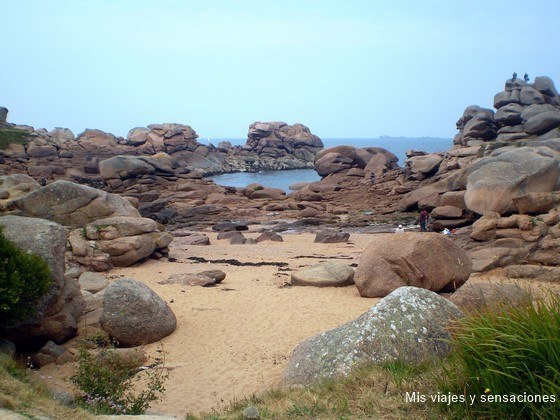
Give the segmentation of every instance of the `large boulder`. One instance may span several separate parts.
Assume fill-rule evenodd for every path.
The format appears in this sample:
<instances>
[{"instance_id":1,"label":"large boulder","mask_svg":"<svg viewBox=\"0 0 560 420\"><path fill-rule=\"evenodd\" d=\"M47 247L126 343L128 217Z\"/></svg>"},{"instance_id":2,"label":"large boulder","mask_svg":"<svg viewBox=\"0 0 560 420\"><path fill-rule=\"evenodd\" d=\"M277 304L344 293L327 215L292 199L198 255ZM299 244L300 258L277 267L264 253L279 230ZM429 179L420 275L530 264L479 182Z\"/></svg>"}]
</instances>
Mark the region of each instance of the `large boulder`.
<instances>
[{"instance_id":1,"label":"large boulder","mask_svg":"<svg viewBox=\"0 0 560 420\"><path fill-rule=\"evenodd\" d=\"M552 97L557 97L558 93L556 89L553 80L546 76L537 76L534 81L534 88L539 91L545 95Z\"/></svg>"},{"instance_id":2,"label":"large boulder","mask_svg":"<svg viewBox=\"0 0 560 420\"><path fill-rule=\"evenodd\" d=\"M23 174L13 174L11 175L0 176L0 214L7 214L17 212L14 203L17 199L27 195L29 192L40 189L40 185L30 176Z\"/></svg>"},{"instance_id":3,"label":"large boulder","mask_svg":"<svg viewBox=\"0 0 560 420\"><path fill-rule=\"evenodd\" d=\"M111 194L97 189L63 180L58 180L40 189L36 189L14 201L12 205L15 209L14 213L18 215L48 219L69 227L80 227L98 219L113 216L127 216L138 217L139 213L128 200L115 194Z\"/></svg>"},{"instance_id":4,"label":"large boulder","mask_svg":"<svg viewBox=\"0 0 560 420\"><path fill-rule=\"evenodd\" d=\"M467 208L475 213L482 214L489 211L502 214L515 211L513 199L522 195L533 192L552 192L556 187L560 173L557 161L553 157L544 156L541 151L526 147L522 147L494 156L483 158L472 167L468 176L465 200Z\"/></svg>"},{"instance_id":5,"label":"large boulder","mask_svg":"<svg viewBox=\"0 0 560 420\"><path fill-rule=\"evenodd\" d=\"M524 125L524 129L526 133L531 134L537 135L545 133L551 130L560 126L560 110L555 110L538 114L530 118Z\"/></svg>"},{"instance_id":6,"label":"large boulder","mask_svg":"<svg viewBox=\"0 0 560 420\"><path fill-rule=\"evenodd\" d=\"M293 272L291 276L291 284L299 286L334 287L341 287L354 284L353 283L354 270L350 267L343 264L332 262L324 262Z\"/></svg>"},{"instance_id":7,"label":"large boulder","mask_svg":"<svg viewBox=\"0 0 560 420\"><path fill-rule=\"evenodd\" d=\"M35 314L29 319L21 321L7 332L6 337L18 342L44 343L49 340L61 343L74 336L77 331L77 321L82 311L84 304L78 283L73 279L64 276L65 268L64 257L66 249L67 235L66 229L57 223L41 219L12 216L0 217L0 223L3 227L4 235L24 251L33 253L45 259L51 271L52 283L49 291L38 301Z\"/></svg>"},{"instance_id":8,"label":"large boulder","mask_svg":"<svg viewBox=\"0 0 560 420\"><path fill-rule=\"evenodd\" d=\"M411 157L407 159L406 164L410 169L417 179L423 179L427 175L437 171L443 159L441 155L433 153L435 154L430 154Z\"/></svg>"},{"instance_id":9,"label":"large boulder","mask_svg":"<svg viewBox=\"0 0 560 420\"><path fill-rule=\"evenodd\" d=\"M457 122L457 127L462 133L463 142L473 139L490 140L496 137L497 131L494 119L494 113L492 110L483 108L476 106L470 106L465 109L462 117Z\"/></svg>"},{"instance_id":10,"label":"large boulder","mask_svg":"<svg viewBox=\"0 0 560 420\"><path fill-rule=\"evenodd\" d=\"M462 317L462 313L454 304L432 292L414 287L401 287L379 302L368 311L356 319L335 329L323 333L302 342L295 348L284 374L284 383L289 384L309 384L325 379L348 375L354 367L367 362L384 363L398 360L407 363L417 363L446 355L451 351L450 335L446 328L451 321Z\"/></svg>"},{"instance_id":11,"label":"large boulder","mask_svg":"<svg viewBox=\"0 0 560 420\"><path fill-rule=\"evenodd\" d=\"M320 176L324 177L330 174L344 172L354 168L363 169L368 176L379 176L388 170L394 169L399 166L397 165L398 158L386 149L375 147L358 148L353 146L340 145L325 149L321 151L315 156L314 167L316 171Z\"/></svg>"},{"instance_id":12,"label":"large boulder","mask_svg":"<svg viewBox=\"0 0 560 420\"><path fill-rule=\"evenodd\" d=\"M167 304L153 291L147 285L130 278L122 278L108 286L104 294L104 307L100 322L103 329L123 347L131 347L156 342L171 334L176 328L176 317Z\"/></svg>"},{"instance_id":13,"label":"large boulder","mask_svg":"<svg viewBox=\"0 0 560 420\"><path fill-rule=\"evenodd\" d=\"M440 234L407 232L399 235L391 234L375 235L374 240L363 250L354 278L361 296L368 297L384 297L396 289L403 286L413 286L435 291L449 290L457 288L466 282L471 273L472 263L469 254L450 239Z\"/></svg>"}]
</instances>

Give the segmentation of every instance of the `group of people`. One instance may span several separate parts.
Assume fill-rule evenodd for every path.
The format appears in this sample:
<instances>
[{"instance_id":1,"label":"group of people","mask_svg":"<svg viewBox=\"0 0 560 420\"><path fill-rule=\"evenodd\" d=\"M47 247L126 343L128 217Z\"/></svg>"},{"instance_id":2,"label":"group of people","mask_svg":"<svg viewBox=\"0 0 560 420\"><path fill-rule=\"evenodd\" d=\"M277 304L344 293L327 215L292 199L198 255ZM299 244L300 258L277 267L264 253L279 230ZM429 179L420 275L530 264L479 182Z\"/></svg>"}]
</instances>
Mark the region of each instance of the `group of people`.
<instances>
[{"instance_id":1,"label":"group of people","mask_svg":"<svg viewBox=\"0 0 560 420\"><path fill-rule=\"evenodd\" d=\"M524 80L527 84L529 81L529 77L527 73L525 73L523 77ZM517 78L517 74L515 71L512 76L512 77L511 81L514 82Z\"/></svg>"}]
</instances>

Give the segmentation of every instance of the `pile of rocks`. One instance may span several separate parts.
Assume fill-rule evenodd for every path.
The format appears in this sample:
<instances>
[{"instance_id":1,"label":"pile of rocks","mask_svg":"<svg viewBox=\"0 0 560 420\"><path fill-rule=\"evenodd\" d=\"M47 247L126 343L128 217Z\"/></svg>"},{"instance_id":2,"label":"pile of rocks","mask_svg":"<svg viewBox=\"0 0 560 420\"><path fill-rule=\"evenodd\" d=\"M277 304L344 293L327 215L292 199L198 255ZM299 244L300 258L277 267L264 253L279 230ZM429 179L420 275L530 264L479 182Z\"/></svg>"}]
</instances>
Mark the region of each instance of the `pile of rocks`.
<instances>
[{"instance_id":1,"label":"pile of rocks","mask_svg":"<svg viewBox=\"0 0 560 420\"><path fill-rule=\"evenodd\" d=\"M542 136L541 139L548 138L558 138L558 133L553 130L560 126L560 98L553 82L550 78L543 76L535 78L534 83L528 83L521 79L507 80L505 90L495 95L494 100L494 106L497 111L473 106L468 107L456 124L460 132L455 138L455 144L480 146L480 141L488 141L509 142L514 140L525 139L535 136Z\"/></svg>"},{"instance_id":2,"label":"pile of rocks","mask_svg":"<svg viewBox=\"0 0 560 420\"><path fill-rule=\"evenodd\" d=\"M369 179L379 177L388 171L398 167L398 158L386 149L375 147L358 148L353 146L346 146L342 145L329 148L321 151L315 156L314 167L318 174L323 177L333 174L340 174L348 176L365 177Z\"/></svg>"},{"instance_id":3,"label":"pile of rocks","mask_svg":"<svg viewBox=\"0 0 560 420\"><path fill-rule=\"evenodd\" d=\"M295 124L291 126L284 122L256 122L250 125L246 145L242 147L242 151L248 154L254 152L261 157L278 158L291 156L304 162L313 162L315 155L324 147L322 142L319 137L311 133L308 127L301 124Z\"/></svg>"},{"instance_id":4,"label":"pile of rocks","mask_svg":"<svg viewBox=\"0 0 560 420\"><path fill-rule=\"evenodd\" d=\"M150 219L142 218L137 210L128 199L90 187L62 180L57 181L42 187L32 178L26 175L18 174L0 177L0 215L9 215L50 220L68 228L69 234L67 260L80 265L84 270L103 271L115 266L127 266L151 256L158 258L168 253L167 247L173 238L172 234L160 230L156 222Z\"/></svg>"}]
</instances>

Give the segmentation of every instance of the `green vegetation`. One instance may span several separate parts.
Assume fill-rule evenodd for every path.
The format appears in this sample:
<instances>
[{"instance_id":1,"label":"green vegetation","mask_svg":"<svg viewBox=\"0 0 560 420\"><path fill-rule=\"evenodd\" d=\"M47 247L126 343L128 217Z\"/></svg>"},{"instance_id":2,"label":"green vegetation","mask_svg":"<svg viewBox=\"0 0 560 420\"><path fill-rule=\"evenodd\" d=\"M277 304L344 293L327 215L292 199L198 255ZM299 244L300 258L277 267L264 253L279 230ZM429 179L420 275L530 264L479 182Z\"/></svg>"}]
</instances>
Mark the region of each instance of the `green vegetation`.
<instances>
[{"instance_id":1,"label":"green vegetation","mask_svg":"<svg viewBox=\"0 0 560 420\"><path fill-rule=\"evenodd\" d=\"M485 416L489 418L534 418L543 419L560 418L560 296L552 293L549 298L532 304L506 308L496 313L480 313L462 320L454 328L454 337L455 352L440 384L442 392L448 392L467 395L474 395L478 397L474 404L454 404L449 406L449 412L459 416Z\"/></svg>"},{"instance_id":2,"label":"green vegetation","mask_svg":"<svg viewBox=\"0 0 560 420\"><path fill-rule=\"evenodd\" d=\"M79 391L77 398L78 404L95 414L125 414L134 415L143 414L152 402L160 400L163 396L165 389L163 385L168 376L162 366L143 371L137 367L141 364L141 355L137 353L129 353L125 356L119 354L114 351L112 344L103 346L97 354L88 349L87 343L82 343L79 348L77 359L77 371L70 379L77 387ZM135 392L134 384L142 379L145 390Z\"/></svg>"},{"instance_id":3,"label":"green vegetation","mask_svg":"<svg viewBox=\"0 0 560 420\"><path fill-rule=\"evenodd\" d=\"M28 138L28 134L26 131L17 129L0 129L0 150L5 149L12 143L19 144L23 145L28 143L29 139Z\"/></svg>"},{"instance_id":4,"label":"green vegetation","mask_svg":"<svg viewBox=\"0 0 560 420\"><path fill-rule=\"evenodd\" d=\"M48 291L51 284L51 274L47 263L39 256L27 253L20 249L4 236L0 226L0 330L10 326L17 321L25 319L32 315L35 309L35 302Z\"/></svg>"},{"instance_id":5,"label":"green vegetation","mask_svg":"<svg viewBox=\"0 0 560 420\"><path fill-rule=\"evenodd\" d=\"M426 419L531 418L539 419L560 418L559 392L560 388L560 296L554 294L545 301L483 313L471 314L453 325L455 352L446 360L414 366L397 361L379 365L368 364L355 369L348 377L325 381L306 387L298 386L269 390L217 408L214 412L199 416L187 415L186 419L242 419L243 410L250 406L256 407L263 419L319 418L324 419L403 418ZM77 400L96 413L138 413L147 407L148 400L155 400L154 396L163 390L165 375L159 372L159 379L154 380L144 377L148 390L133 397L123 389L128 389L127 382L135 377L137 364L129 358L113 362L109 353L105 356L95 355L83 347L78 357L79 368L73 380L82 390L89 389L88 394L84 393ZM24 413L37 412L49 415L55 406L52 401L38 411L33 385L26 379L27 375L5 359L0 357L0 389L9 391L0 396L0 406ZM450 402L446 396L465 398L465 402ZM557 402L543 402L543 396L554 396ZM510 396L520 396L521 401L509 402ZM539 396L541 402L536 402L527 396ZM107 345L99 336L94 343ZM67 412L64 418L77 418ZM476 397L471 405L470 396ZM62 418L56 413L52 418Z\"/></svg>"},{"instance_id":6,"label":"green vegetation","mask_svg":"<svg viewBox=\"0 0 560 420\"><path fill-rule=\"evenodd\" d=\"M432 372L438 368L430 364L412 367L396 362L382 366L369 364L356 368L348 377L335 380L329 380L307 387L295 387L275 389L234 402L230 406L199 418L210 419L241 419L243 411L248 406L255 406L263 419L311 418L332 419L360 419L371 418L388 419L411 418L417 419L428 418L441 418L436 404L407 403L405 399L406 392L418 391L427 394L433 391L435 383ZM191 419L198 418L192 415Z\"/></svg>"},{"instance_id":7,"label":"green vegetation","mask_svg":"<svg viewBox=\"0 0 560 420\"><path fill-rule=\"evenodd\" d=\"M524 418L547 419L560 417L560 296L554 295L548 299L537 303L505 308L500 311L474 314L457 322L453 327L455 352L446 360L417 366L413 366L397 361L381 365L363 365L346 378L322 382L311 386L271 390L236 402L202 418L211 419L242 418L243 409L249 406L257 407L262 418L325 418L329 419L396 418L435 419ZM521 401L510 402L513 396Z\"/></svg>"},{"instance_id":8,"label":"green vegetation","mask_svg":"<svg viewBox=\"0 0 560 420\"><path fill-rule=\"evenodd\" d=\"M80 409L66 406L56 401L51 391L49 391L45 385L32 377L29 371L19 365L13 360L4 354L0 352L0 408L13 411L29 418L33 418L42 416L54 419L77 419L84 420L90 418L87 413Z\"/></svg>"}]
</instances>

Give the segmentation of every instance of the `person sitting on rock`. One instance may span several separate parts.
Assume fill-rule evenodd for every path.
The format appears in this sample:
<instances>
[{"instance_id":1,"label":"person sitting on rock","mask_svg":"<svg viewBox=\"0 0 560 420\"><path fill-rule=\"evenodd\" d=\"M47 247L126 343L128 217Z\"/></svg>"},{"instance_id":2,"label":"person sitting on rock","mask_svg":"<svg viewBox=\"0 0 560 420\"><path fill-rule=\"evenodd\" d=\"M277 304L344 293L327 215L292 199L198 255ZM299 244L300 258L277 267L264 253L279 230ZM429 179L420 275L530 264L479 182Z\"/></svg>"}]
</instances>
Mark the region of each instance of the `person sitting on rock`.
<instances>
[{"instance_id":1,"label":"person sitting on rock","mask_svg":"<svg viewBox=\"0 0 560 420\"><path fill-rule=\"evenodd\" d=\"M527 84L529 81L529 77L527 73L525 73L524 76L524 80Z\"/></svg>"},{"instance_id":2,"label":"person sitting on rock","mask_svg":"<svg viewBox=\"0 0 560 420\"><path fill-rule=\"evenodd\" d=\"M419 221L422 233L423 232L427 232L427 224L429 217L429 215L425 209L422 209L419 216Z\"/></svg>"},{"instance_id":3,"label":"person sitting on rock","mask_svg":"<svg viewBox=\"0 0 560 420\"><path fill-rule=\"evenodd\" d=\"M401 225L397 225L399 226L395 229L395 233L400 234L405 232L404 227Z\"/></svg>"},{"instance_id":4,"label":"person sitting on rock","mask_svg":"<svg viewBox=\"0 0 560 420\"><path fill-rule=\"evenodd\" d=\"M513 82L515 81L517 77L517 73L515 71L512 76L512 77L511 81Z\"/></svg>"}]
</instances>

